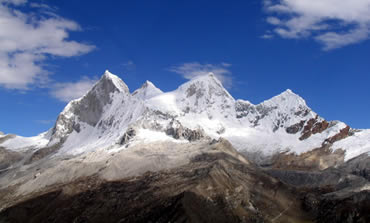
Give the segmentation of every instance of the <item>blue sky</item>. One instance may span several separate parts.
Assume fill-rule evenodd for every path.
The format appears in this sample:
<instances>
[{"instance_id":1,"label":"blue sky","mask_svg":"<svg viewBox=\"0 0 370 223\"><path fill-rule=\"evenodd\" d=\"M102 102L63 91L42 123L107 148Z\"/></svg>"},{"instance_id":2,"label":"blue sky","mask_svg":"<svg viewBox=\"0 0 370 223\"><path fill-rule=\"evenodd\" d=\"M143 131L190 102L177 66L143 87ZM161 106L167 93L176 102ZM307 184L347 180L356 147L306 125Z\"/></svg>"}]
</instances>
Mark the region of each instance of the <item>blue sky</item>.
<instances>
[{"instance_id":1,"label":"blue sky","mask_svg":"<svg viewBox=\"0 0 370 223\"><path fill-rule=\"evenodd\" d=\"M55 120L68 101L82 94L108 69L123 79L132 91L141 86L148 79L165 92L173 90L188 78L211 71L217 74L234 97L259 103L276 95L289 88L304 98L312 109L328 120L341 120L355 128L370 128L369 109L370 57L370 0L323 0L319 1L303 0L196 1L112 1L53 1L0 0L0 25L0 131L28 136L35 135L52 127Z\"/></svg>"}]
</instances>

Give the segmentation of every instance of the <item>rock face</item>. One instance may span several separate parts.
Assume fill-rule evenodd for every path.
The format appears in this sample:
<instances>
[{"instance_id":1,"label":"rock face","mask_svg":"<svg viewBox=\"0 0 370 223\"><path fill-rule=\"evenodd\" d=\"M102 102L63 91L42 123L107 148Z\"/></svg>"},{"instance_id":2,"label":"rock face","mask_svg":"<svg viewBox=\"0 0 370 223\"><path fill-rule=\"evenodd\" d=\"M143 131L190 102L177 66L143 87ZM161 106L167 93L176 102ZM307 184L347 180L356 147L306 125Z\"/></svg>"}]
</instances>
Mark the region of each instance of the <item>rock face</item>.
<instances>
[{"instance_id":1,"label":"rock face","mask_svg":"<svg viewBox=\"0 0 370 223\"><path fill-rule=\"evenodd\" d=\"M311 151L299 155L293 154L288 154L284 153L278 154L273 158L272 167L282 169L305 170L321 170L325 169L329 167L333 167L338 165L344 163L344 159L345 153L343 150L336 150L334 153L329 146L323 146L323 147L311 150Z\"/></svg>"},{"instance_id":2,"label":"rock face","mask_svg":"<svg viewBox=\"0 0 370 223\"><path fill-rule=\"evenodd\" d=\"M168 135L176 139L184 139L189 141L190 142L194 141L199 140L205 137L204 131L200 129L196 130L192 130L188 128L182 126L181 123L178 122L173 120L173 121L170 122L165 132Z\"/></svg>"},{"instance_id":3,"label":"rock face","mask_svg":"<svg viewBox=\"0 0 370 223\"><path fill-rule=\"evenodd\" d=\"M299 139L302 140L304 140L308 138L312 135L319 133L321 133L326 130L329 126L329 124L326 120L320 121L318 120L318 116L315 117L317 118L308 120L303 130L302 135ZM302 122L298 123L301 124Z\"/></svg>"},{"instance_id":4,"label":"rock face","mask_svg":"<svg viewBox=\"0 0 370 223\"><path fill-rule=\"evenodd\" d=\"M350 128L351 127L347 126L346 127L340 130L340 132L333 136L325 140L325 143L329 143L332 144L337 141L341 140L349 136L350 132Z\"/></svg>"},{"instance_id":5,"label":"rock face","mask_svg":"<svg viewBox=\"0 0 370 223\"><path fill-rule=\"evenodd\" d=\"M317 209L318 214L317 215L320 222L327 223L336 222L334 223L349 222L368 222L370 219L370 193L367 191L362 191L364 192L357 193L351 196L345 198L339 199L329 199L331 198L321 200Z\"/></svg>"},{"instance_id":6,"label":"rock face","mask_svg":"<svg viewBox=\"0 0 370 223\"><path fill-rule=\"evenodd\" d=\"M302 208L308 212L315 216L315 222L368 222L370 218L370 208L369 204L370 192L370 182L368 176L369 171L368 156L363 156L340 165L336 168L329 168L322 171L301 171L278 169L270 169L266 170L270 175L275 177L283 182L296 187L300 194L301 199L303 202Z\"/></svg>"},{"instance_id":7,"label":"rock face","mask_svg":"<svg viewBox=\"0 0 370 223\"><path fill-rule=\"evenodd\" d=\"M347 162L339 166L338 169L345 172L345 173L349 173L354 175L362 177L370 181L370 158L369 154L364 154L362 155L350 160Z\"/></svg>"},{"instance_id":8,"label":"rock face","mask_svg":"<svg viewBox=\"0 0 370 223\"><path fill-rule=\"evenodd\" d=\"M295 134L301 131L305 123L305 121L300 121L300 122L295 124L291 126L286 128L286 132L290 134Z\"/></svg>"},{"instance_id":9,"label":"rock face","mask_svg":"<svg viewBox=\"0 0 370 223\"><path fill-rule=\"evenodd\" d=\"M136 134L136 130L132 128L129 128L126 132L122 137L120 141L120 144L123 145L127 143L132 139L134 138Z\"/></svg>"}]
</instances>

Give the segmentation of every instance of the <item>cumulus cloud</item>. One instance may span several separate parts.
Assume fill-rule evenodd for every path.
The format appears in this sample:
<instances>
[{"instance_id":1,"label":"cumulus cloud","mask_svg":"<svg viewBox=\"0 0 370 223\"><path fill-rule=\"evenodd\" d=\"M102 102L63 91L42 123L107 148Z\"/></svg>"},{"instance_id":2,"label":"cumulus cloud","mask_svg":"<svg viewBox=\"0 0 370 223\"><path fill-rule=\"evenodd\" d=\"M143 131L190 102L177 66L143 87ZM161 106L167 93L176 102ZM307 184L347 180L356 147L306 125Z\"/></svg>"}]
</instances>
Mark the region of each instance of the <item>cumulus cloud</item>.
<instances>
[{"instance_id":1,"label":"cumulus cloud","mask_svg":"<svg viewBox=\"0 0 370 223\"><path fill-rule=\"evenodd\" d=\"M95 78L91 79L91 78L85 76L80 80L76 82L60 83L55 84L51 90L51 95L55 98L61 101L66 102L79 98L86 94L93 86L98 80Z\"/></svg>"},{"instance_id":2,"label":"cumulus cloud","mask_svg":"<svg viewBox=\"0 0 370 223\"><path fill-rule=\"evenodd\" d=\"M226 63L216 64L202 64L197 62L193 62L191 63L185 63L178 66L171 67L169 70L178 74L179 74L186 79L192 79L199 76L203 76L212 73L221 81L224 86L228 88L231 87L232 83L231 71L229 69L231 65L231 64Z\"/></svg>"},{"instance_id":3,"label":"cumulus cloud","mask_svg":"<svg viewBox=\"0 0 370 223\"><path fill-rule=\"evenodd\" d=\"M324 50L331 50L360 42L370 38L370 0L263 0L264 8L269 15L266 21L274 27L273 30L275 34L284 38L292 39L311 38L322 44Z\"/></svg>"},{"instance_id":4,"label":"cumulus cloud","mask_svg":"<svg viewBox=\"0 0 370 223\"><path fill-rule=\"evenodd\" d=\"M34 8L43 8L37 13L26 13L19 10L20 5L22 9L28 7L27 0L0 0L0 86L12 89L20 89L24 90L33 85L38 85L48 81L49 72L45 68L44 64L45 60L51 57L69 57L76 56L87 53L94 49L94 46L74 41L69 39L69 32L74 31L81 31L81 27L76 22L60 17L48 9L47 5L40 5L30 4L29 7Z\"/></svg>"}]
</instances>

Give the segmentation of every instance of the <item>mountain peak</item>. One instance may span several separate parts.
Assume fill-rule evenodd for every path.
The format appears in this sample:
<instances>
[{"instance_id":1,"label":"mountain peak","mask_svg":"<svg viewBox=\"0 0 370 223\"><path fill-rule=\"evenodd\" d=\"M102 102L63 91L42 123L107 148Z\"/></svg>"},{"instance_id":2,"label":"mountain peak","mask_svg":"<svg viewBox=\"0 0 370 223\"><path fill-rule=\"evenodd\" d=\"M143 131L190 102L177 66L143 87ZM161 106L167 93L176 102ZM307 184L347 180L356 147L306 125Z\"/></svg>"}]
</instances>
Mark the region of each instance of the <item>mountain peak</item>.
<instances>
[{"instance_id":1,"label":"mountain peak","mask_svg":"<svg viewBox=\"0 0 370 223\"><path fill-rule=\"evenodd\" d=\"M113 80L111 81L116 80L122 82L123 82L118 76L112 73L108 70L106 70L102 76L101 79L106 80Z\"/></svg>"},{"instance_id":2,"label":"mountain peak","mask_svg":"<svg viewBox=\"0 0 370 223\"><path fill-rule=\"evenodd\" d=\"M132 96L145 100L156 96L163 93L160 89L156 87L153 83L147 80L139 89L135 90L132 94Z\"/></svg>"},{"instance_id":3,"label":"mountain peak","mask_svg":"<svg viewBox=\"0 0 370 223\"><path fill-rule=\"evenodd\" d=\"M217 116L229 116L224 113L228 113L233 107L235 103L234 99L224 87L214 74L210 73L209 74L196 77L183 84L177 89L172 93L176 96L176 100L181 110L187 113L189 112L200 113L204 112L209 114L209 117L216 117L216 113L218 113Z\"/></svg>"},{"instance_id":4,"label":"mountain peak","mask_svg":"<svg viewBox=\"0 0 370 223\"><path fill-rule=\"evenodd\" d=\"M107 71L106 69L103 75L103 76L109 78L107 77L112 77L117 75L112 74L107 68Z\"/></svg>"},{"instance_id":5,"label":"mountain peak","mask_svg":"<svg viewBox=\"0 0 370 223\"><path fill-rule=\"evenodd\" d=\"M206 75L204 76L208 76L210 78L216 78L217 79L214 73L212 72L210 72Z\"/></svg>"},{"instance_id":6,"label":"mountain peak","mask_svg":"<svg viewBox=\"0 0 370 223\"><path fill-rule=\"evenodd\" d=\"M283 94L295 94L291 89L287 89L283 92L281 93Z\"/></svg>"},{"instance_id":7,"label":"mountain peak","mask_svg":"<svg viewBox=\"0 0 370 223\"><path fill-rule=\"evenodd\" d=\"M290 89L287 89L278 95L276 96L289 97L303 98L297 94Z\"/></svg>"},{"instance_id":8,"label":"mountain peak","mask_svg":"<svg viewBox=\"0 0 370 223\"><path fill-rule=\"evenodd\" d=\"M199 81L216 82L218 84L222 85L221 82L216 76L213 72L209 72L208 74L202 75L192 78L189 82L195 81Z\"/></svg>"},{"instance_id":9,"label":"mountain peak","mask_svg":"<svg viewBox=\"0 0 370 223\"><path fill-rule=\"evenodd\" d=\"M287 89L281 93L264 102L264 103L271 102L277 104L282 104L280 103L287 104L291 104L289 105L296 104L305 105L306 107L306 103L305 101L302 97L295 93L290 89Z\"/></svg>"},{"instance_id":10,"label":"mountain peak","mask_svg":"<svg viewBox=\"0 0 370 223\"><path fill-rule=\"evenodd\" d=\"M267 110L272 109L277 111L282 114L287 114L291 116L292 118L298 115L300 120L303 116L310 115L310 117L315 117L316 115L307 105L305 100L297 94L292 91L293 90L288 89L287 90L272 98L263 102L258 106L261 106L267 108ZM297 121L298 123L298 120L294 120Z\"/></svg>"},{"instance_id":11,"label":"mountain peak","mask_svg":"<svg viewBox=\"0 0 370 223\"><path fill-rule=\"evenodd\" d=\"M179 87L176 91L184 91L189 95L193 95L195 91L197 91L199 96L199 91L204 92L201 94L208 94L211 98L213 94L220 95L224 95L228 97L233 98L232 97L229 93L224 87L221 82L214 74L214 73L210 72L210 73L193 78Z\"/></svg>"},{"instance_id":12,"label":"mountain peak","mask_svg":"<svg viewBox=\"0 0 370 223\"><path fill-rule=\"evenodd\" d=\"M143 84L141 88L155 87L155 86L151 81L147 80L146 80L144 84Z\"/></svg>"},{"instance_id":13,"label":"mountain peak","mask_svg":"<svg viewBox=\"0 0 370 223\"><path fill-rule=\"evenodd\" d=\"M99 81L96 84L93 88L93 89L97 87L95 86L101 85L105 88L107 87L108 83L112 83L108 85L114 84L113 85L116 89L117 90L121 92L129 92L129 90L128 86L124 83L122 79L121 79L116 75L112 73L108 70L106 70Z\"/></svg>"}]
</instances>

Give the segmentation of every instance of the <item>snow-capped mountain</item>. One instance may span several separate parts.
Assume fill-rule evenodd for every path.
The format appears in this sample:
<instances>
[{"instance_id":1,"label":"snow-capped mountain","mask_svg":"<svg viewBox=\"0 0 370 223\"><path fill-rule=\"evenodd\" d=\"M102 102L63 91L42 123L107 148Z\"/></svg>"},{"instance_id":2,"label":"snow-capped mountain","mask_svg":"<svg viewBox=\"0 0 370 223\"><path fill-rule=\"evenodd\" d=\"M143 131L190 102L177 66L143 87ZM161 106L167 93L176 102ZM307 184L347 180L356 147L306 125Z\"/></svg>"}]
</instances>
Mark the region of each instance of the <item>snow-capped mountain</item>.
<instances>
[{"instance_id":1,"label":"snow-capped mountain","mask_svg":"<svg viewBox=\"0 0 370 223\"><path fill-rule=\"evenodd\" d=\"M356 130L339 121L327 121L309 108L304 99L289 90L259 104L255 105L245 100L235 100L214 75L210 74L193 79L170 92L163 92L152 83L148 81L131 93L127 85L118 77L106 71L99 81L82 97L69 103L59 115L53 129L34 137L24 137L0 133L0 218L0 222L51 222L78 222L82 221L99 222L152 222L182 222L186 219L212 213L219 222L250 222L309 222L313 219L336 219L350 221L359 218L368 220L370 139L370 130ZM184 222L218 222L211 220L203 221L197 218Z\"/></svg>"},{"instance_id":2,"label":"snow-capped mountain","mask_svg":"<svg viewBox=\"0 0 370 223\"><path fill-rule=\"evenodd\" d=\"M307 153L313 150L323 148L344 151L343 158L347 160L370 151L369 131L359 131L351 129L344 123L337 121L328 122L309 108L304 99L291 91L287 90L279 95L256 105L244 100L235 100L213 74L198 77L182 85L172 92L163 92L149 81L145 82L142 87L131 93L125 83L118 77L106 71L99 81L82 97L69 103L58 117L54 127L46 133L32 138L25 138L17 136L0 136L0 146L8 149L17 151L30 149L35 150L48 148L46 155L75 155L99 149L116 150L129 147L143 141L161 141L172 140L180 142L196 140L205 137L216 139L225 138L231 142L235 148L251 157L258 162L266 161L279 154L293 154L298 155Z\"/></svg>"}]
</instances>

